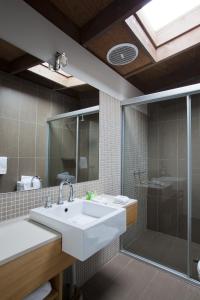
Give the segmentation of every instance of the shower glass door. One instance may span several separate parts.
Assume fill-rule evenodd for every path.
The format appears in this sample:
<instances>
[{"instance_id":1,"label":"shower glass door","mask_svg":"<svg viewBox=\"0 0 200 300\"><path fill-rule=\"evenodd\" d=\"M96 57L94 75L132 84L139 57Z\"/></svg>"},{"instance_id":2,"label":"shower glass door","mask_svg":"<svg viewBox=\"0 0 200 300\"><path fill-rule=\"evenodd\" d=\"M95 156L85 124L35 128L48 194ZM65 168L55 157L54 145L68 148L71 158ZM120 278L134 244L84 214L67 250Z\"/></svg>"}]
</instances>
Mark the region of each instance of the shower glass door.
<instances>
[{"instance_id":1,"label":"shower glass door","mask_svg":"<svg viewBox=\"0 0 200 300\"><path fill-rule=\"evenodd\" d=\"M123 106L123 120L124 126L123 134L124 138L123 147L123 170L122 191L124 195L138 200L138 216L137 223L128 228L122 239L123 249L149 260L160 264L186 274L187 272L187 209L187 116L186 97L145 104Z\"/></svg>"},{"instance_id":2,"label":"shower glass door","mask_svg":"<svg viewBox=\"0 0 200 300\"><path fill-rule=\"evenodd\" d=\"M99 176L99 119L99 113L94 113L89 115L79 115L79 131L78 154L78 182L82 182L92 180L97 180Z\"/></svg>"},{"instance_id":3,"label":"shower glass door","mask_svg":"<svg viewBox=\"0 0 200 300\"><path fill-rule=\"evenodd\" d=\"M61 181L67 178L70 181L74 183L76 182L76 136L77 118L75 117L70 118L66 117L66 118L59 119L49 122L49 141L48 164L48 175L49 185L54 186L59 185Z\"/></svg>"},{"instance_id":4,"label":"shower glass door","mask_svg":"<svg viewBox=\"0 0 200 300\"><path fill-rule=\"evenodd\" d=\"M191 247L191 275L193 279L198 279L197 267L197 263L200 259L200 94L191 96L192 124L191 123L192 138L192 201L191 224L191 240L192 238Z\"/></svg>"}]
</instances>

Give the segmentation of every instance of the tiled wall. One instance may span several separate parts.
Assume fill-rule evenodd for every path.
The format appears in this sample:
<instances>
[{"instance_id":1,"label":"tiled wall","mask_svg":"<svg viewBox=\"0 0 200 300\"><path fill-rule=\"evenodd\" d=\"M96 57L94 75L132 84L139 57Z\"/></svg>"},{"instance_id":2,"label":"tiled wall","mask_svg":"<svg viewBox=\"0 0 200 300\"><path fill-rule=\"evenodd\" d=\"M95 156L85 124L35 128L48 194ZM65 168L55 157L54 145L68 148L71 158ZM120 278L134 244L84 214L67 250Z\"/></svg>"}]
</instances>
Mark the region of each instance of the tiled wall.
<instances>
[{"instance_id":1,"label":"tiled wall","mask_svg":"<svg viewBox=\"0 0 200 300\"><path fill-rule=\"evenodd\" d=\"M121 159L120 138L120 102L100 91L100 113L99 118L100 128L100 141L99 164L99 180L75 184L75 191L77 196L83 196L87 190L94 190L98 193L120 194L120 165ZM58 187L53 187L34 191L6 193L0 194L0 221L28 214L29 209L43 205L44 200L44 196L50 194L53 201L56 201L58 196ZM83 263L78 263L77 272L78 280L78 284L80 284L95 273L99 266L103 264L110 259L111 256L118 252L119 246L118 240L104 250L100 251L96 256ZM65 187L66 194L69 188ZM84 276L82 275L84 271Z\"/></svg>"},{"instance_id":2,"label":"tiled wall","mask_svg":"<svg viewBox=\"0 0 200 300\"><path fill-rule=\"evenodd\" d=\"M149 197L154 198L156 203L159 197L160 206L157 205L159 218L152 216L151 227L162 232L180 237L186 239L187 237L187 119L186 98L180 98L149 105L149 178L162 176L174 178L176 179L168 188L162 189L158 192L149 191ZM191 96L192 102L192 240L200 244L199 228L200 230L200 200L199 202L200 186L199 182L200 174L200 94Z\"/></svg>"},{"instance_id":3,"label":"tiled wall","mask_svg":"<svg viewBox=\"0 0 200 300\"><path fill-rule=\"evenodd\" d=\"M177 236L184 237L187 232L187 227L185 222L187 222L186 187L185 183L186 175L186 103L184 99L173 100L148 104L147 108L145 113L130 107L125 107L125 147L124 151L125 155L123 180L124 186L124 194L138 199L138 220L136 226L130 227L124 236L124 243L125 247L136 239L145 228ZM167 186L155 186L148 183L154 178L165 177L175 178L174 183ZM136 108L142 110L142 105Z\"/></svg>"},{"instance_id":4,"label":"tiled wall","mask_svg":"<svg viewBox=\"0 0 200 300\"><path fill-rule=\"evenodd\" d=\"M125 147L124 152L125 156L123 178L124 194L138 199L139 209L137 225L129 228L124 237L124 245L134 241L144 228L187 239L187 120L186 99L183 98L148 104L146 114L129 107L125 107ZM192 237L193 241L200 243L199 233L200 223L200 203L199 199L200 187L199 183L200 165L199 151L200 147L200 96L195 94L192 98L192 155L193 159L192 166ZM152 184L156 179L159 184Z\"/></svg>"},{"instance_id":5,"label":"tiled wall","mask_svg":"<svg viewBox=\"0 0 200 300\"><path fill-rule=\"evenodd\" d=\"M148 157L149 180L162 177L174 178L174 182L170 182L167 186L157 188L153 187L148 189L148 199L147 224L149 229L158 231L179 237L187 237L187 197L186 182L187 166L186 159L187 147L186 143L187 139L186 120L186 100L181 98L172 100L148 104L148 111L149 121L148 125L149 129L148 142L149 146Z\"/></svg>"},{"instance_id":6,"label":"tiled wall","mask_svg":"<svg viewBox=\"0 0 200 300\"><path fill-rule=\"evenodd\" d=\"M21 179L21 175L38 175L44 180L45 171L46 147L46 119L51 116L61 113L73 110L78 109L79 105L76 99L42 87L38 85L29 82L4 73L0 73L0 156L8 156L8 171L6 175L0 176L0 192L7 192L16 190L16 182Z\"/></svg>"},{"instance_id":7,"label":"tiled wall","mask_svg":"<svg viewBox=\"0 0 200 300\"><path fill-rule=\"evenodd\" d=\"M184 98L182 99L159 102L157 103L152 103L148 105L149 131L148 129L149 137L148 135L149 151L148 155L149 159L149 177L170 176L177 176L181 170L181 166L185 167L186 165L184 161L186 158L186 103Z\"/></svg>"},{"instance_id":8,"label":"tiled wall","mask_svg":"<svg viewBox=\"0 0 200 300\"><path fill-rule=\"evenodd\" d=\"M129 106L124 108L124 147L123 170L123 194L131 198L138 200L138 212L137 223L129 227L126 232L123 236L123 246L126 250L130 243L131 243L140 236L140 235L146 228L146 219L147 197L147 193L141 187L141 183L147 180L148 170L148 138L147 140L148 132L148 120L147 113L142 112L134 107Z\"/></svg>"}]
</instances>

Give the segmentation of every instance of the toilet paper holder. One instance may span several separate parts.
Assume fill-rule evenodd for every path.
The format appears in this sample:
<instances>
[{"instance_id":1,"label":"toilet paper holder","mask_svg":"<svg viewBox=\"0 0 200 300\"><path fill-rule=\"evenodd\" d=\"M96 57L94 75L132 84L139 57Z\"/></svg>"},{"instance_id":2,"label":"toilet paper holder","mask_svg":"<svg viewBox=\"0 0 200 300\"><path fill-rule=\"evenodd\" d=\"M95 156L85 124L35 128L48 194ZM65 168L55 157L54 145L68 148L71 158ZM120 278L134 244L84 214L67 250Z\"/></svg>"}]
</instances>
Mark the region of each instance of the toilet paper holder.
<instances>
[{"instance_id":1,"label":"toilet paper holder","mask_svg":"<svg viewBox=\"0 0 200 300\"><path fill-rule=\"evenodd\" d=\"M7 157L1 156L0 157L0 175L4 175L7 174Z\"/></svg>"}]
</instances>

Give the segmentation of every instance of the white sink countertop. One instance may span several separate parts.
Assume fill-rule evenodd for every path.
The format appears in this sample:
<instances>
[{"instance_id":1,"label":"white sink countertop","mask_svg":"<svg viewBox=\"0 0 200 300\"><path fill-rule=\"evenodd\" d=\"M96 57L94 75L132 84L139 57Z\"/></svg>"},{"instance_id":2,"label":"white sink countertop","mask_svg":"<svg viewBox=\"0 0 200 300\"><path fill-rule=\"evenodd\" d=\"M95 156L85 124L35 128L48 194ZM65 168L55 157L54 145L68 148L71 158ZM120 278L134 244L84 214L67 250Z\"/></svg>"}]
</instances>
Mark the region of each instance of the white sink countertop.
<instances>
[{"instance_id":1,"label":"white sink countertop","mask_svg":"<svg viewBox=\"0 0 200 300\"><path fill-rule=\"evenodd\" d=\"M29 219L27 215L22 217L16 218L11 220L0 223L0 266L1 266L17 258L54 240L61 238L61 234L56 231ZM98 196L90 202L99 202L104 205L114 207L126 207L138 201L136 200L129 199L126 203L120 204L115 203L115 196L103 194Z\"/></svg>"},{"instance_id":2,"label":"white sink countertop","mask_svg":"<svg viewBox=\"0 0 200 300\"><path fill-rule=\"evenodd\" d=\"M54 204L49 208L40 207L30 210L30 218L55 230L62 234L62 251L80 260L83 261L90 257L98 251L105 247L112 241L117 238L126 231L126 210L119 205L115 206L93 201L75 198L73 202L64 201L63 205Z\"/></svg>"},{"instance_id":3,"label":"white sink countertop","mask_svg":"<svg viewBox=\"0 0 200 300\"><path fill-rule=\"evenodd\" d=\"M57 232L35 222L31 220L27 219L22 218L18 218L8 221L0 223L0 266L10 261L44 245L54 240L61 238L61 235Z\"/></svg>"}]
</instances>

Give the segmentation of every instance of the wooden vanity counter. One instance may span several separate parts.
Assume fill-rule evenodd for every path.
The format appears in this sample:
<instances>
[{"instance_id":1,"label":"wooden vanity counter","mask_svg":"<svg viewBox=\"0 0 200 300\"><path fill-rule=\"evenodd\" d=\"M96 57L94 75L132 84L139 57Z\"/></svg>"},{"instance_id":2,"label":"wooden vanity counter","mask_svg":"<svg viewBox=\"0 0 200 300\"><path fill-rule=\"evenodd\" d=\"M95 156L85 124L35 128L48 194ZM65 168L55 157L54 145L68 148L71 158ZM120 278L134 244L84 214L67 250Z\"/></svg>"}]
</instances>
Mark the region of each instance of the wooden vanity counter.
<instances>
[{"instance_id":1,"label":"wooden vanity counter","mask_svg":"<svg viewBox=\"0 0 200 300\"><path fill-rule=\"evenodd\" d=\"M21 300L27 295L48 281L50 280L53 288L52 293L44 300L62 300L62 275L63 271L75 262L75 258L63 252L62 251L62 240L60 234L46 227L32 221L21 219L4 224L0 224L0 300ZM136 223L137 219L137 200L130 200L127 204L119 206L126 208L126 221L128 226ZM113 202L113 196L107 195L103 195L106 201Z\"/></svg>"},{"instance_id":2,"label":"wooden vanity counter","mask_svg":"<svg viewBox=\"0 0 200 300\"><path fill-rule=\"evenodd\" d=\"M127 226L135 224L137 221L138 205L138 203L136 202L132 202L134 203L129 204L131 205L125 206L126 210L126 220Z\"/></svg>"},{"instance_id":3,"label":"wooden vanity counter","mask_svg":"<svg viewBox=\"0 0 200 300\"><path fill-rule=\"evenodd\" d=\"M3 228L6 234L3 241L1 231L1 224L0 227L0 243L4 250L0 251L0 300L20 300L46 282L50 280L53 288L52 293L45 299L52 300L62 300L62 272L74 263L75 258L62 252L62 242L61 235L35 223L23 220L20 224L18 222L8 227ZM18 253L16 253L9 257L4 258L7 245L12 248L12 243ZM13 240L13 234L16 234L20 227L22 231L17 233L21 236L17 240L17 235ZM38 239L34 235L34 231L37 233ZM27 247L29 243L32 247ZM31 242L31 233L33 238ZM38 234L38 230L42 233ZM19 239L19 243L15 242ZM20 248L22 252L18 252ZM26 244L26 249L24 248Z\"/></svg>"}]
</instances>

